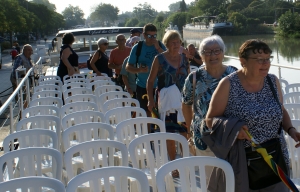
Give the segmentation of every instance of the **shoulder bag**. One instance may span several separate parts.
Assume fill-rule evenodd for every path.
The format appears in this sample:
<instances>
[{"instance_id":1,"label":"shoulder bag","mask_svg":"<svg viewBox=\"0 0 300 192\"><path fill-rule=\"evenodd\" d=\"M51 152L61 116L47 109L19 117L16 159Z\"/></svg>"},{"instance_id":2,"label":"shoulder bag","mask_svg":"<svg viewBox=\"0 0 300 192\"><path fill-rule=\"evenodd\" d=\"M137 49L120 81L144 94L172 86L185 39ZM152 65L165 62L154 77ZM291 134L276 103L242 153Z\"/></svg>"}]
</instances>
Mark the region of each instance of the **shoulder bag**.
<instances>
[{"instance_id":1,"label":"shoulder bag","mask_svg":"<svg viewBox=\"0 0 300 192\"><path fill-rule=\"evenodd\" d=\"M194 135L192 131L190 131L191 136L188 140L190 154L194 156L196 156L196 147L194 141ZM196 71L194 71L192 72L193 76L193 112L194 110L194 106L195 100L194 102L195 95L196 79Z\"/></svg>"}]
</instances>

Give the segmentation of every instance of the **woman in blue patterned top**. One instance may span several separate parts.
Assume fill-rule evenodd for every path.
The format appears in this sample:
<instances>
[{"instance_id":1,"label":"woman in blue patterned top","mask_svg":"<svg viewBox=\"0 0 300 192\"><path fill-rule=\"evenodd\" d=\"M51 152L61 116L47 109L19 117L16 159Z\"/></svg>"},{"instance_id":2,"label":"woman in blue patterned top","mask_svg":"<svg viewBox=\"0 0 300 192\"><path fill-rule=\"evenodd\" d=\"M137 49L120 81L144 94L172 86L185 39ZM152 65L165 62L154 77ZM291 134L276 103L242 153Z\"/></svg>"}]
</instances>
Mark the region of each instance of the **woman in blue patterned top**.
<instances>
[{"instance_id":1,"label":"woman in blue patterned top","mask_svg":"<svg viewBox=\"0 0 300 192\"><path fill-rule=\"evenodd\" d=\"M209 105L212 95L221 79L224 77L237 70L234 66L227 66L222 63L224 58L225 46L223 41L220 36L214 35L204 39L201 43L199 48L199 52L202 59L205 64L205 66L199 68L196 72L196 76L195 95L193 92L193 73L189 74L185 82L182 93L182 108L187 127L193 131L194 131L194 140L196 148L196 155L201 156L215 156L201 139L201 134L208 129L205 123L205 117L208 110ZM206 175L209 176L212 168L206 167ZM187 131L190 133L190 130Z\"/></svg>"},{"instance_id":2,"label":"woman in blue patterned top","mask_svg":"<svg viewBox=\"0 0 300 192\"><path fill-rule=\"evenodd\" d=\"M174 85L178 88L175 88L178 94L173 95L169 98L167 100L173 99L173 96L178 98L179 102L179 109L181 107L180 105L181 93L185 80L189 73L189 68L188 57L193 57L189 55L180 54L179 52L182 41L180 35L177 31L171 30L165 34L163 38L163 42L168 50L159 54L155 57L147 83L148 105L149 111L152 111L153 107L155 107L155 103L153 95L153 88L155 79L158 78L156 97L160 93ZM167 143L170 160L174 160L176 155L176 150L174 141L168 141ZM186 133L186 129L179 126L166 126L167 132L180 132L183 136L187 137ZM166 122L170 121L176 124L177 122L177 114L174 110L174 113L170 112L165 118ZM180 109L180 113L182 114L181 109Z\"/></svg>"}]
</instances>

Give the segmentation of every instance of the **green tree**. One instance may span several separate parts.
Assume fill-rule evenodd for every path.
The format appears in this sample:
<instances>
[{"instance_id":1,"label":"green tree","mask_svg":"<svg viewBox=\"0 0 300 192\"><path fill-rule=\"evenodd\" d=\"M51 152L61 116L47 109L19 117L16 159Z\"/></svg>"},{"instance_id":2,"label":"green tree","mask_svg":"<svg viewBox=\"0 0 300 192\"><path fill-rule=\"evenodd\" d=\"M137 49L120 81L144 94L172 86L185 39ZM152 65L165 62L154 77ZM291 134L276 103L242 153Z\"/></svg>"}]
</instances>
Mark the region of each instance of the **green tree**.
<instances>
[{"instance_id":1,"label":"green tree","mask_svg":"<svg viewBox=\"0 0 300 192\"><path fill-rule=\"evenodd\" d=\"M245 33L247 29L246 30L247 22L247 18L243 15L237 12L234 12L230 15L229 20L229 21L233 23L234 27L234 32L237 34L243 34Z\"/></svg>"},{"instance_id":2,"label":"green tree","mask_svg":"<svg viewBox=\"0 0 300 192\"><path fill-rule=\"evenodd\" d=\"M67 29L68 28L69 28L76 25L83 25L85 21L83 17L84 17L84 13L83 12L79 7L80 6L73 7L75 6L70 5L64 9L62 13L62 14L65 19Z\"/></svg>"},{"instance_id":3,"label":"green tree","mask_svg":"<svg viewBox=\"0 0 300 192\"><path fill-rule=\"evenodd\" d=\"M153 8L152 7L150 4L146 3L142 4L138 4L138 6L133 8L133 12L136 18L137 18L141 21L145 21L146 23L151 22L153 21L157 14L157 11Z\"/></svg>"},{"instance_id":4,"label":"green tree","mask_svg":"<svg viewBox=\"0 0 300 192\"><path fill-rule=\"evenodd\" d=\"M187 23L188 23L192 22L190 21L191 15L185 12L177 12L179 13L174 13L168 17L167 22L168 23L172 23L173 25L177 25L177 26L179 30L182 30L183 26Z\"/></svg>"},{"instance_id":5,"label":"green tree","mask_svg":"<svg viewBox=\"0 0 300 192\"><path fill-rule=\"evenodd\" d=\"M170 12L176 12L181 9L180 8L181 1L179 1L174 3L173 3L168 6Z\"/></svg>"},{"instance_id":6,"label":"green tree","mask_svg":"<svg viewBox=\"0 0 300 192\"><path fill-rule=\"evenodd\" d=\"M56 7L55 4L50 3L48 0L32 0L33 3L45 5L48 9L52 11L56 11Z\"/></svg>"},{"instance_id":7,"label":"green tree","mask_svg":"<svg viewBox=\"0 0 300 192\"><path fill-rule=\"evenodd\" d=\"M114 24L114 23L118 18L119 8L117 7L112 6L114 5L104 3L100 3L91 14L91 20L96 21L96 20L100 20L100 25L105 26L115 25Z\"/></svg>"},{"instance_id":8,"label":"green tree","mask_svg":"<svg viewBox=\"0 0 300 192\"><path fill-rule=\"evenodd\" d=\"M182 0L180 3L180 11L182 12L186 12L187 8L187 6L184 0Z\"/></svg>"},{"instance_id":9,"label":"green tree","mask_svg":"<svg viewBox=\"0 0 300 192\"><path fill-rule=\"evenodd\" d=\"M128 20L125 25L127 27L133 27L138 25L139 21L137 18L132 18Z\"/></svg>"},{"instance_id":10,"label":"green tree","mask_svg":"<svg viewBox=\"0 0 300 192\"><path fill-rule=\"evenodd\" d=\"M297 13L292 13L290 10L288 11L282 15L281 16L278 21L279 21L279 34L283 36L292 36L300 38L300 15Z\"/></svg>"}]
</instances>

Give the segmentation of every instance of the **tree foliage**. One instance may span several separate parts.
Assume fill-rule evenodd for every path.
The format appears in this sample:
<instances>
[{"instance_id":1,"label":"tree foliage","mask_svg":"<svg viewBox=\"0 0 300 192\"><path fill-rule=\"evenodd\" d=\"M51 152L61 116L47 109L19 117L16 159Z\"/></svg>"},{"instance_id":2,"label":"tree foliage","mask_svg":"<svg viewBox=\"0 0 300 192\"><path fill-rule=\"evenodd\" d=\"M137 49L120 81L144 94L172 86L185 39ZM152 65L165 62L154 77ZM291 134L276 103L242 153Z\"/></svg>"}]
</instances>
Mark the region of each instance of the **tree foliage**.
<instances>
[{"instance_id":1,"label":"tree foliage","mask_svg":"<svg viewBox=\"0 0 300 192\"><path fill-rule=\"evenodd\" d=\"M45 5L48 9L52 11L56 11L56 6L48 1L49 0L32 0L32 2L36 4L40 4Z\"/></svg>"},{"instance_id":2,"label":"tree foliage","mask_svg":"<svg viewBox=\"0 0 300 192\"><path fill-rule=\"evenodd\" d=\"M183 26L187 23L191 22L191 15L185 12L176 12L178 13L174 13L169 16L167 20L167 23L172 23L173 25L177 25L178 29L181 30L182 30Z\"/></svg>"},{"instance_id":3,"label":"tree foliage","mask_svg":"<svg viewBox=\"0 0 300 192\"><path fill-rule=\"evenodd\" d=\"M141 21L143 21L147 23L150 22L154 20L157 14L157 11L153 8L152 7L150 4L146 3L142 4L138 4L138 6L133 8L133 12L136 18L137 18Z\"/></svg>"},{"instance_id":4,"label":"tree foliage","mask_svg":"<svg viewBox=\"0 0 300 192\"><path fill-rule=\"evenodd\" d=\"M229 20L229 21L233 23L234 27L234 30L236 34L241 34L245 33L247 25L247 18L243 15L242 14L237 12L234 12L230 15Z\"/></svg>"},{"instance_id":5,"label":"tree foliage","mask_svg":"<svg viewBox=\"0 0 300 192\"><path fill-rule=\"evenodd\" d=\"M180 11L183 12L187 11L187 6L184 0L182 0L180 3Z\"/></svg>"},{"instance_id":6,"label":"tree foliage","mask_svg":"<svg viewBox=\"0 0 300 192\"><path fill-rule=\"evenodd\" d=\"M100 3L91 14L91 19L92 21L96 21L98 20L101 26L109 26L114 25L114 23L118 18L119 8L114 6L110 4L102 3Z\"/></svg>"},{"instance_id":7,"label":"tree foliage","mask_svg":"<svg viewBox=\"0 0 300 192\"><path fill-rule=\"evenodd\" d=\"M181 1L176 1L178 2L173 3L168 6L170 12L176 12L181 9L180 8Z\"/></svg>"},{"instance_id":8,"label":"tree foliage","mask_svg":"<svg viewBox=\"0 0 300 192\"><path fill-rule=\"evenodd\" d=\"M65 20L67 29L68 28L71 28L73 26L80 25L84 25L85 20L84 19L84 14L82 10L77 6L75 7L71 5L67 6L62 12L62 14Z\"/></svg>"},{"instance_id":9,"label":"tree foliage","mask_svg":"<svg viewBox=\"0 0 300 192\"><path fill-rule=\"evenodd\" d=\"M278 21L279 21L279 24L280 34L284 36L288 36L292 35L300 37L300 15L297 13L292 13L290 10L288 11L282 15L281 16Z\"/></svg>"}]
</instances>

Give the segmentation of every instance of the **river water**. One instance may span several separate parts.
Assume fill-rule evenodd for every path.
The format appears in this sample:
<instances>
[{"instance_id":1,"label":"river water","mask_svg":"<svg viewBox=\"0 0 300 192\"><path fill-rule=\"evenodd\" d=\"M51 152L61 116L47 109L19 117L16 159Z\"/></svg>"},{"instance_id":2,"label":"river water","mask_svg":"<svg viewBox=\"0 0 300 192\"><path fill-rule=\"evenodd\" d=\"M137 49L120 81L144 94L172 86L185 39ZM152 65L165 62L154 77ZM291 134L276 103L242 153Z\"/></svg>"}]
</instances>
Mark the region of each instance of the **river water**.
<instances>
[{"instance_id":1,"label":"river water","mask_svg":"<svg viewBox=\"0 0 300 192\"><path fill-rule=\"evenodd\" d=\"M269 45L273 52L272 55L274 56L272 64L278 64L288 66L298 67L300 69L300 39L288 39L277 37L273 35L249 35L247 36L223 36L222 38L226 46L225 55L236 57L238 57L238 50L242 43L249 39L259 39L265 41ZM300 70L293 69L280 68L281 72L281 77L286 80L290 83L300 83ZM185 45L192 43L198 48L202 39L185 39ZM225 58L224 62L235 66L240 67L240 64L238 60ZM269 72L279 76L279 71L278 67L272 66Z\"/></svg>"}]
</instances>

